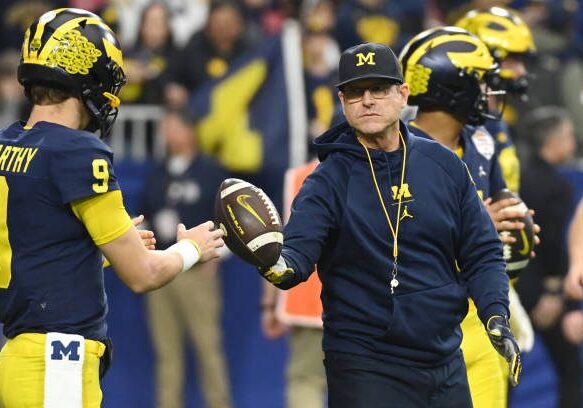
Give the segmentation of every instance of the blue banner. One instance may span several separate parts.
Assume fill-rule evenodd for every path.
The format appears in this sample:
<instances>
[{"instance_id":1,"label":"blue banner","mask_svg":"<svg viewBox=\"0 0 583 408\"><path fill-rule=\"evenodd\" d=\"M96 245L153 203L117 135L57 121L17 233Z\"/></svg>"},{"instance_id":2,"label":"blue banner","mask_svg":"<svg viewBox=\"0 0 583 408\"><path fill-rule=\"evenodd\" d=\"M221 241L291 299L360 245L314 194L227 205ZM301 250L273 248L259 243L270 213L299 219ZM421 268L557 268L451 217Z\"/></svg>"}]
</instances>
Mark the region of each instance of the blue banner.
<instances>
[{"instance_id":1,"label":"blue banner","mask_svg":"<svg viewBox=\"0 0 583 408\"><path fill-rule=\"evenodd\" d=\"M197 132L200 148L215 157L234 175L256 184L267 192L277 206L281 209L282 184L284 172L288 168L290 131L288 115L288 96L286 85L282 39L278 36L266 40L249 53L234 62L226 76L202 86L191 98L190 105L198 118Z\"/></svg>"}]
</instances>

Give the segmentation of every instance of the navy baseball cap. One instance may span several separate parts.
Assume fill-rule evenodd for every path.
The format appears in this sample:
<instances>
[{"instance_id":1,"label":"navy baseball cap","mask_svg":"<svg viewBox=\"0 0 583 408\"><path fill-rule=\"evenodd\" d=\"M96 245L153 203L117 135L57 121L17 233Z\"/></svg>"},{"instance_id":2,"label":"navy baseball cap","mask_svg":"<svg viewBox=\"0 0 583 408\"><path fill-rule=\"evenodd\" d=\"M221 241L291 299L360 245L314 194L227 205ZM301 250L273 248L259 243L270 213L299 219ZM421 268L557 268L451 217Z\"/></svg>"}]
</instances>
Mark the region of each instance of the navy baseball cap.
<instances>
[{"instance_id":1,"label":"navy baseball cap","mask_svg":"<svg viewBox=\"0 0 583 408\"><path fill-rule=\"evenodd\" d=\"M364 43L346 49L341 55L339 63L338 78L337 87L341 87L350 82L367 78L378 78L390 80L399 83L403 83L403 76L401 66L399 61L392 49L387 46L376 43Z\"/></svg>"}]
</instances>

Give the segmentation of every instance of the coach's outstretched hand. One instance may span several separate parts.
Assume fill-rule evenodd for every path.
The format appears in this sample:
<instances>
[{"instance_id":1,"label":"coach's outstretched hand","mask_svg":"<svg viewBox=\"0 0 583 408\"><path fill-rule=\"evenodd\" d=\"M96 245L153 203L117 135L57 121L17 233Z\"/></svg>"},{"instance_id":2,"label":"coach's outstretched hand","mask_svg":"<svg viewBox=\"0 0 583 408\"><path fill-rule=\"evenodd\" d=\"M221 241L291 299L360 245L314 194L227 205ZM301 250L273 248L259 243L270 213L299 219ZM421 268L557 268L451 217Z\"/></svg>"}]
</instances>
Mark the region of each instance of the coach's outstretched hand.
<instances>
[{"instance_id":1,"label":"coach's outstretched hand","mask_svg":"<svg viewBox=\"0 0 583 408\"><path fill-rule=\"evenodd\" d=\"M268 268L261 267L257 267L258 270L261 276L267 280L273 285L282 289L286 289L289 287L289 283L294 275L294 271L292 268L288 267L283 257L280 256L277 263Z\"/></svg>"},{"instance_id":2,"label":"coach's outstretched hand","mask_svg":"<svg viewBox=\"0 0 583 408\"><path fill-rule=\"evenodd\" d=\"M486 325L487 333L491 342L498 353L504 357L508 363L510 372L509 375L512 386L517 387L522 367L519 348L515 338L510 329L508 321L506 317L496 315L489 318Z\"/></svg>"}]
</instances>

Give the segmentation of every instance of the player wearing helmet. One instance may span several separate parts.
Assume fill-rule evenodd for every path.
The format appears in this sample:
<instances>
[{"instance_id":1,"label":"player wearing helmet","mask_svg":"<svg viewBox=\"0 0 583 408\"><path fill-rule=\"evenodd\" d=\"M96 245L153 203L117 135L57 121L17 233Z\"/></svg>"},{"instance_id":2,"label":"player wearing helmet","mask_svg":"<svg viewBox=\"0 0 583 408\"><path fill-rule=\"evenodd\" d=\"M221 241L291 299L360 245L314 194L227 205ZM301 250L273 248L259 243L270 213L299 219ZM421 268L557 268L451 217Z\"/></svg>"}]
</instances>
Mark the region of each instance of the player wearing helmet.
<instances>
[{"instance_id":1,"label":"player wearing helmet","mask_svg":"<svg viewBox=\"0 0 583 408\"><path fill-rule=\"evenodd\" d=\"M143 244L124 207L121 193L112 165L112 153L108 146L91 132L100 128L102 136L110 132L120 102L117 94L125 82L122 53L115 34L98 16L80 9L63 8L44 13L26 31L18 77L33 105L32 111L26 123L17 122L0 132L0 318L8 340L0 353L0 406L7 408L26 407L99 407L101 402L100 376L106 371L111 350L106 323L107 304L103 282L102 253L110 260L121 280L134 291L143 292L162 286L195 263L217 257L216 248L222 245L222 231L213 231L211 222L186 230L182 224L177 229L177 243L164 251L149 251Z\"/></svg>"},{"instance_id":2,"label":"player wearing helmet","mask_svg":"<svg viewBox=\"0 0 583 408\"><path fill-rule=\"evenodd\" d=\"M456 27L441 27L428 30L413 38L405 47L400 56L406 82L412 85L409 104L418 106L417 118L410 123L414 134L435 140L454 151L466 164L481 198L486 198L506 187L495 152L494 141L483 125L486 120L495 118L495 113L490 112L488 105L488 83L496 79L499 68L484 43L466 31ZM477 407L506 407L506 379L508 370L502 366L498 355L489 345L488 337L497 348L490 327L484 329L474 303L470 298L470 309L461 326L463 333L462 348L467 367L473 403ZM489 198L486 202L488 211L498 231L525 227L517 222L504 221L505 219L525 215L517 211L504 208L517 203L515 199L502 200L492 205ZM520 366L515 364L514 355L518 355L518 346L514 338L509 337L510 353L504 352L500 353L510 364L511 381L516 385ZM504 237L504 241L509 241L509 237Z\"/></svg>"},{"instance_id":3,"label":"player wearing helmet","mask_svg":"<svg viewBox=\"0 0 583 408\"><path fill-rule=\"evenodd\" d=\"M535 54L536 50L531 32L527 25L520 17L517 12L499 7L492 7L485 10L471 10L454 25L465 29L479 38L486 44L495 60L500 66L500 71L492 83L493 88L505 90L512 97L527 99L528 79L527 60ZM485 125L489 132L495 137L496 149L506 182L510 189L517 192L520 185L520 166L515 147L506 124L502 119L488 120Z\"/></svg>"}]
</instances>

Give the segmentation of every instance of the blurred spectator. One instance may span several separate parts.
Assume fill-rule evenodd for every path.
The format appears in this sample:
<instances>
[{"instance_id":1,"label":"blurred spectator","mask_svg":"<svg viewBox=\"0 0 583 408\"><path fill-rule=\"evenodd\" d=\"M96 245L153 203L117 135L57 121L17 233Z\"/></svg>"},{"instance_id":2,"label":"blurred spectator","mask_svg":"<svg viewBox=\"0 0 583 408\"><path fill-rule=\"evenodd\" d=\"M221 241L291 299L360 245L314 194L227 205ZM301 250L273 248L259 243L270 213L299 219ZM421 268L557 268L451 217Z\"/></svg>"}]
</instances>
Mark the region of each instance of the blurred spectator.
<instances>
[{"instance_id":1,"label":"blurred spectator","mask_svg":"<svg viewBox=\"0 0 583 408\"><path fill-rule=\"evenodd\" d=\"M249 31L253 32L253 35L259 35L263 32L272 35L279 32L286 16L281 8L276 8L272 0L242 0L245 19L249 27Z\"/></svg>"},{"instance_id":2,"label":"blurred spectator","mask_svg":"<svg viewBox=\"0 0 583 408\"><path fill-rule=\"evenodd\" d=\"M27 117L28 112L30 105L24 95L22 87L18 82L16 74L19 63L20 55L16 50L9 49L0 53L0 127L4 127L18 119Z\"/></svg>"},{"instance_id":3,"label":"blurred spectator","mask_svg":"<svg viewBox=\"0 0 583 408\"><path fill-rule=\"evenodd\" d=\"M540 237L541 242L536 251L537 255L522 273L516 287L531 318L535 330L542 339L554 364L558 378L560 408L580 408L582 403L581 394L581 362L578 344L583 340L569 335L577 331L575 326L581 321L581 311L578 303L565 301L562 294L562 281L567 271L568 259L565 241L565 232L567 217L571 212L573 205L573 196L572 187L560 176L557 167L569 161L575 152L575 141L572 122L565 110L557 107L546 106L534 110L524 121L526 133L533 147L533 155L523 168L520 195L527 205L536 211L537 222L541 227Z\"/></svg>"},{"instance_id":4,"label":"blurred spectator","mask_svg":"<svg viewBox=\"0 0 583 408\"><path fill-rule=\"evenodd\" d=\"M581 199L578 204L574 215L569 227L568 239L569 257L569 271L565 283L565 292L570 298L578 300L583 300L583 199ZM583 323L580 323L580 330L583 330Z\"/></svg>"},{"instance_id":5,"label":"blurred spectator","mask_svg":"<svg viewBox=\"0 0 583 408\"><path fill-rule=\"evenodd\" d=\"M170 77L171 83L167 86L165 94L168 103L172 106L184 106L190 93L206 81L223 77L228 71L231 63L235 58L249 50L255 41L250 38L242 12L237 2L229 0L219 0L212 3L207 21L204 29L194 34L185 47L177 53L171 62Z\"/></svg>"},{"instance_id":6,"label":"blurred spectator","mask_svg":"<svg viewBox=\"0 0 583 408\"><path fill-rule=\"evenodd\" d=\"M336 23L336 13L333 1L331 0L314 0L310 1L304 1L301 13L301 24L307 31L314 32L321 32L332 33Z\"/></svg>"},{"instance_id":7,"label":"blurred spectator","mask_svg":"<svg viewBox=\"0 0 583 408\"><path fill-rule=\"evenodd\" d=\"M207 408L228 408L232 406L229 388L229 379L224 357L221 328L222 296L217 261L197 265L180 275L171 284L146 296L149 324L156 357L156 380L157 402L155 406L159 408L175 408L184 406L183 395L185 354L184 349L185 337L196 352L199 382ZM186 111L168 111L163 119L162 128L168 151L168 159L155 169L145 186L143 213L151 222L156 235L158 249L164 249L171 244L178 220L182 220L186 225L194 225L212 216L215 192L226 175L223 169L212 159L198 152L193 132L194 122Z\"/></svg>"},{"instance_id":8,"label":"blurred spectator","mask_svg":"<svg viewBox=\"0 0 583 408\"><path fill-rule=\"evenodd\" d=\"M341 50L366 42L375 42L387 45L398 51L415 34L422 30L424 17L423 15L424 9L423 1L419 0L400 1L390 0L347 0L340 5L337 14L335 36Z\"/></svg>"},{"instance_id":9,"label":"blurred spectator","mask_svg":"<svg viewBox=\"0 0 583 408\"><path fill-rule=\"evenodd\" d=\"M176 46L184 46L193 33L203 27L207 19L210 0L163 0L168 10L171 17L171 29ZM118 10L120 18L120 35L122 44L132 45L136 43L137 39L141 12L152 0L113 0Z\"/></svg>"},{"instance_id":10,"label":"blurred spectator","mask_svg":"<svg viewBox=\"0 0 583 408\"><path fill-rule=\"evenodd\" d=\"M340 54L339 47L331 34L335 21L334 7L331 0L316 0L309 6L303 6L301 23L304 30L302 41L303 66L309 128L308 149L313 149L312 140L328 129L337 110L335 82L337 78L337 64ZM314 156L311 150L309 155Z\"/></svg>"},{"instance_id":11,"label":"blurred spectator","mask_svg":"<svg viewBox=\"0 0 583 408\"><path fill-rule=\"evenodd\" d=\"M64 7L68 4L66 0L3 0L0 9L0 51L7 49L15 49L19 51L22 44L24 33L27 27L39 16L47 11L57 8L60 6Z\"/></svg>"},{"instance_id":12,"label":"blurred spectator","mask_svg":"<svg viewBox=\"0 0 583 408\"><path fill-rule=\"evenodd\" d=\"M143 9L142 13L137 45L126 53L125 64L128 83L122 91L121 98L124 102L135 103L146 103L159 104L163 102L163 91L167 81L167 71L169 62L174 51L173 38L170 29L170 19L169 10L162 1L154 1Z\"/></svg>"},{"instance_id":13,"label":"blurred spectator","mask_svg":"<svg viewBox=\"0 0 583 408\"><path fill-rule=\"evenodd\" d=\"M583 108L583 62L580 54L576 51L579 49L577 31L577 14L578 1L534 1L527 1L522 11L524 18L531 27L539 55L533 62L529 70L533 75L529 104L520 107L520 113L526 113L537 107L551 104L565 107L570 114L575 126L575 131L579 144L579 148L583 148L583 116L581 112Z\"/></svg>"},{"instance_id":14,"label":"blurred spectator","mask_svg":"<svg viewBox=\"0 0 583 408\"><path fill-rule=\"evenodd\" d=\"M305 32L303 40L304 76L309 129L308 146L309 155L314 156L312 141L330 127L337 108L336 88L333 86L336 79L336 64L332 65L331 61L337 61L339 57L339 50L331 36L324 32Z\"/></svg>"},{"instance_id":15,"label":"blurred spectator","mask_svg":"<svg viewBox=\"0 0 583 408\"><path fill-rule=\"evenodd\" d=\"M336 43L330 35L325 32L317 32L305 31L303 38L303 48L304 76L306 91L308 113L310 141L324 132L330 127L335 110L336 92L334 85L336 78L336 64L334 62L338 60L340 54Z\"/></svg>"}]
</instances>

